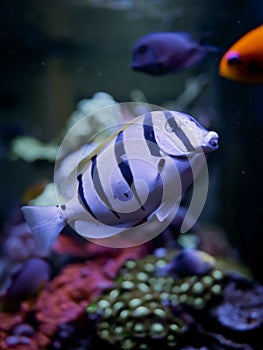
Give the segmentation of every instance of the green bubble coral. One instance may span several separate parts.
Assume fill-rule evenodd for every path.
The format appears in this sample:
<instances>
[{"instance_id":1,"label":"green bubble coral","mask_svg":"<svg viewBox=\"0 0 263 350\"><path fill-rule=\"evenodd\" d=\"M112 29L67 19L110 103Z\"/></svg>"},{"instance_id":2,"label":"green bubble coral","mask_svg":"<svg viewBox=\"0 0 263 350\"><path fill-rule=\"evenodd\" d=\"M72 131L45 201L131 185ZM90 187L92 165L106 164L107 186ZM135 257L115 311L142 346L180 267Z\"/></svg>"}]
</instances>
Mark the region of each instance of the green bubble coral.
<instances>
[{"instance_id":1,"label":"green bubble coral","mask_svg":"<svg viewBox=\"0 0 263 350\"><path fill-rule=\"evenodd\" d=\"M175 346L180 338L188 329L192 321L191 317L185 317L185 307L200 310L204 308L208 302L221 295L224 278L224 271L217 269L216 263L206 274L181 277L172 276L168 267L179 252L174 250L160 255L150 255L141 260L128 260L121 269L115 282L115 286L96 299L87 307L87 314L92 320L97 319L97 336L102 340L114 345L118 344L121 349L149 348L145 345L157 340L169 347ZM163 273L159 273L161 268Z\"/></svg>"}]
</instances>

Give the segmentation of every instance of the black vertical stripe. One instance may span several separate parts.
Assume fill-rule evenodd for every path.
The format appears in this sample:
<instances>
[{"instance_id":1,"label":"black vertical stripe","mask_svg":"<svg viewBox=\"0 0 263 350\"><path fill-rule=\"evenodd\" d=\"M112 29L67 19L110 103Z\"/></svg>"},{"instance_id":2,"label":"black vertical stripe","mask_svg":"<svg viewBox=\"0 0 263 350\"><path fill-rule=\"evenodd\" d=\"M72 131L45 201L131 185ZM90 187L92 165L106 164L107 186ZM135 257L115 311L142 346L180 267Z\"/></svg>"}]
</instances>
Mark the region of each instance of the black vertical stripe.
<instances>
[{"instance_id":1,"label":"black vertical stripe","mask_svg":"<svg viewBox=\"0 0 263 350\"><path fill-rule=\"evenodd\" d=\"M195 150L186 134L183 131L178 125L173 117L171 112L167 111L164 112L168 123L173 132L174 132L183 143L188 151L193 151Z\"/></svg>"},{"instance_id":2,"label":"black vertical stripe","mask_svg":"<svg viewBox=\"0 0 263 350\"><path fill-rule=\"evenodd\" d=\"M147 113L144 118L143 128L144 132L144 136L147 145L151 154L151 155L160 157L161 155L160 150L157 144L157 142L155 138L155 134L152 119L152 115L151 113Z\"/></svg>"},{"instance_id":3,"label":"black vertical stripe","mask_svg":"<svg viewBox=\"0 0 263 350\"><path fill-rule=\"evenodd\" d=\"M94 170L96 166L97 159L97 155L94 155L91 159L91 175L92 179L94 175Z\"/></svg>"},{"instance_id":4,"label":"black vertical stripe","mask_svg":"<svg viewBox=\"0 0 263 350\"><path fill-rule=\"evenodd\" d=\"M82 178L82 174L79 174L77 178L79 182L78 191L79 197L81 201L87 210L90 214L92 216L96 219L97 219L96 215L94 214L89 205L87 201L86 200L84 193L83 186Z\"/></svg>"},{"instance_id":5,"label":"black vertical stripe","mask_svg":"<svg viewBox=\"0 0 263 350\"><path fill-rule=\"evenodd\" d=\"M123 157L126 154L124 146L123 137L123 131L121 131L117 136L116 141L114 147L115 155L117 162L119 168L126 182L127 182L130 188L134 180L133 177L133 175L130 168L128 160L124 160Z\"/></svg>"},{"instance_id":6,"label":"black vertical stripe","mask_svg":"<svg viewBox=\"0 0 263 350\"><path fill-rule=\"evenodd\" d=\"M117 163L123 177L131 189L135 198L138 202L140 205L142 210L146 210L145 209L142 205L140 198L134 186L132 187L133 181L134 183L134 178L127 158L124 146L123 133L123 131L120 131L117 136L116 141L114 147L115 155Z\"/></svg>"},{"instance_id":7,"label":"black vertical stripe","mask_svg":"<svg viewBox=\"0 0 263 350\"><path fill-rule=\"evenodd\" d=\"M97 165L97 156L95 155L91 160L91 175L93 182L93 184L97 194L99 197L104 203L107 208L119 219L120 219L120 217L118 213L113 209L111 205L103 188L100 178Z\"/></svg>"}]
</instances>

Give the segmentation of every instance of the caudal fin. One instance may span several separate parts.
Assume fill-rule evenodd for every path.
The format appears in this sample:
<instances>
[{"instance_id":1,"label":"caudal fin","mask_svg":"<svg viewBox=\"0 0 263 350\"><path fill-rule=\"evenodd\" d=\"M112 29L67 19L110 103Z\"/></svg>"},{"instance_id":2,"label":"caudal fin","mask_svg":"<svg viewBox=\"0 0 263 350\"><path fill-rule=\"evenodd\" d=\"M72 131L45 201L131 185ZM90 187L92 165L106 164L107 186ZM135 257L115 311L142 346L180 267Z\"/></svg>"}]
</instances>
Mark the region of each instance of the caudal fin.
<instances>
[{"instance_id":1,"label":"caudal fin","mask_svg":"<svg viewBox=\"0 0 263 350\"><path fill-rule=\"evenodd\" d=\"M48 253L53 242L63 228L66 224L65 218L63 216L59 207L53 206L25 206L21 208L23 214L26 221L30 227L40 253L44 255L48 254Z\"/></svg>"}]
</instances>

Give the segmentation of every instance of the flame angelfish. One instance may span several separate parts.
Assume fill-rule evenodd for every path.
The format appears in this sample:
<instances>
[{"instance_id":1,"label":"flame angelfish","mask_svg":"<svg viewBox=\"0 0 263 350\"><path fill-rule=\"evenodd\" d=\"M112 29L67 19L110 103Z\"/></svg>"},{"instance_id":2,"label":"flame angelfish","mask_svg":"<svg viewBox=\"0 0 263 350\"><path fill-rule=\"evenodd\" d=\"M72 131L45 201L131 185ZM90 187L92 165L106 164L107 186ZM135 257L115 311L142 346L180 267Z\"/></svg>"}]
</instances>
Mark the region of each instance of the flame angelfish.
<instances>
[{"instance_id":1,"label":"flame angelfish","mask_svg":"<svg viewBox=\"0 0 263 350\"><path fill-rule=\"evenodd\" d=\"M258 84L263 84L263 24L247 33L232 45L223 56L221 59L219 67L219 74L223 77L236 81L245 83Z\"/></svg>"}]
</instances>

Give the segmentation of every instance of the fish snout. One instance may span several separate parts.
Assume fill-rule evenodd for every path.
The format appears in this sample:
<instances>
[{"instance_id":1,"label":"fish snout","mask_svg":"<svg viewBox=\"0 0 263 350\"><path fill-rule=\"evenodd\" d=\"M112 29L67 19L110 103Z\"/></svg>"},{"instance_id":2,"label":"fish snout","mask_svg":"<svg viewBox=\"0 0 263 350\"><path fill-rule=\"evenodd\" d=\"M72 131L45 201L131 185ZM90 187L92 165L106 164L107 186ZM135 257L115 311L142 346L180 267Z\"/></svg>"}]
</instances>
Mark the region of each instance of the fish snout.
<instances>
[{"instance_id":1,"label":"fish snout","mask_svg":"<svg viewBox=\"0 0 263 350\"><path fill-rule=\"evenodd\" d=\"M205 152L209 152L217 149L218 147L218 138L219 138L217 133L213 131L210 131L206 136L205 138L202 146Z\"/></svg>"}]
</instances>

